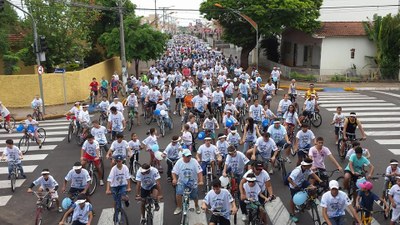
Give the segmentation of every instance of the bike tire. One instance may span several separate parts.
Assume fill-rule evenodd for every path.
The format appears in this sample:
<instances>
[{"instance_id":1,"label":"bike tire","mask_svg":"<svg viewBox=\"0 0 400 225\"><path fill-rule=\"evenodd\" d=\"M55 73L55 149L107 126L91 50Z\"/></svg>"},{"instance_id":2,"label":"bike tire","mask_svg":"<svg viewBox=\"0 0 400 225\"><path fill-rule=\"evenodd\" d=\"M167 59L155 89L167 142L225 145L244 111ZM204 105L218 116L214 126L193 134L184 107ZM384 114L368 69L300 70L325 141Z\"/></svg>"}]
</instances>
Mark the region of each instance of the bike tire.
<instances>
[{"instance_id":1,"label":"bike tire","mask_svg":"<svg viewBox=\"0 0 400 225\"><path fill-rule=\"evenodd\" d=\"M311 118L311 122L314 127L317 128L320 126L321 126L322 122L322 116L318 113L320 112L315 112L315 114L313 118L312 120Z\"/></svg>"},{"instance_id":2,"label":"bike tire","mask_svg":"<svg viewBox=\"0 0 400 225\"><path fill-rule=\"evenodd\" d=\"M37 112L35 112L32 114L32 118L37 121L39 121L38 115Z\"/></svg>"},{"instance_id":3,"label":"bike tire","mask_svg":"<svg viewBox=\"0 0 400 225\"><path fill-rule=\"evenodd\" d=\"M181 223L180 225L188 225L188 218L186 214L185 216L182 212L182 216Z\"/></svg>"},{"instance_id":4,"label":"bike tire","mask_svg":"<svg viewBox=\"0 0 400 225\"><path fill-rule=\"evenodd\" d=\"M89 191L89 195L92 196L97 188L98 179L96 173L89 172L89 176L90 174L91 176L90 186L88 190Z\"/></svg>"},{"instance_id":5,"label":"bike tire","mask_svg":"<svg viewBox=\"0 0 400 225\"><path fill-rule=\"evenodd\" d=\"M130 116L129 121L127 125L128 130L131 131L133 126L133 122L134 123L132 116L131 118Z\"/></svg>"},{"instance_id":6,"label":"bike tire","mask_svg":"<svg viewBox=\"0 0 400 225\"><path fill-rule=\"evenodd\" d=\"M70 124L68 129L68 133L67 137L68 143L70 143L72 139L73 133L73 131L74 129L72 124Z\"/></svg>"},{"instance_id":7,"label":"bike tire","mask_svg":"<svg viewBox=\"0 0 400 225\"><path fill-rule=\"evenodd\" d=\"M283 158L281 163L280 161L281 166L280 164L282 179L284 183L286 178L287 180L287 173L286 169L284 161L283 163Z\"/></svg>"},{"instance_id":8,"label":"bike tire","mask_svg":"<svg viewBox=\"0 0 400 225\"><path fill-rule=\"evenodd\" d=\"M128 216L123 208L121 208L121 218L123 218L122 224L125 225L129 225L129 223Z\"/></svg>"},{"instance_id":9,"label":"bike tire","mask_svg":"<svg viewBox=\"0 0 400 225\"><path fill-rule=\"evenodd\" d=\"M338 142L337 146L338 154L341 159L344 159L346 155L346 146L344 146L344 151L342 155L341 153L341 149L342 145L345 145L345 141L343 139L339 139Z\"/></svg>"},{"instance_id":10,"label":"bike tire","mask_svg":"<svg viewBox=\"0 0 400 225\"><path fill-rule=\"evenodd\" d=\"M151 110L146 110L145 113L145 123L148 125L150 125L153 119L151 112Z\"/></svg>"},{"instance_id":11,"label":"bike tire","mask_svg":"<svg viewBox=\"0 0 400 225\"><path fill-rule=\"evenodd\" d=\"M172 117L169 117L170 123L169 130L173 130L174 128L174 123Z\"/></svg>"},{"instance_id":12,"label":"bike tire","mask_svg":"<svg viewBox=\"0 0 400 225\"><path fill-rule=\"evenodd\" d=\"M29 149L30 142L29 138L27 138L24 134L23 138L22 136L19 142L18 147L22 153L23 154L27 153Z\"/></svg>"},{"instance_id":13,"label":"bike tire","mask_svg":"<svg viewBox=\"0 0 400 225\"><path fill-rule=\"evenodd\" d=\"M15 192L16 186L16 181L17 177L16 174L11 174L10 178L11 188L12 192Z\"/></svg>"},{"instance_id":14,"label":"bike tire","mask_svg":"<svg viewBox=\"0 0 400 225\"><path fill-rule=\"evenodd\" d=\"M37 208L36 211L35 225L41 225L42 223L42 208Z\"/></svg>"},{"instance_id":15,"label":"bike tire","mask_svg":"<svg viewBox=\"0 0 400 225\"><path fill-rule=\"evenodd\" d=\"M146 216L146 225L153 225L153 215L151 214L149 215L148 213Z\"/></svg>"},{"instance_id":16,"label":"bike tire","mask_svg":"<svg viewBox=\"0 0 400 225\"><path fill-rule=\"evenodd\" d=\"M4 120L3 128L8 132L11 130L13 130L15 127L15 118L11 116L10 119L10 123L11 127L8 126L6 121Z\"/></svg>"},{"instance_id":17,"label":"bike tire","mask_svg":"<svg viewBox=\"0 0 400 225\"><path fill-rule=\"evenodd\" d=\"M101 115L100 114L99 121L100 125L105 126L106 126L107 122L107 118L105 116Z\"/></svg>"},{"instance_id":18,"label":"bike tire","mask_svg":"<svg viewBox=\"0 0 400 225\"><path fill-rule=\"evenodd\" d=\"M41 128L40 127L37 131L38 135L38 139L40 140L42 145L45 143L46 137L46 133L45 129ZM38 140L35 141L38 143Z\"/></svg>"},{"instance_id":19,"label":"bike tire","mask_svg":"<svg viewBox=\"0 0 400 225\"><path fill-rule=\"evenodd\" d=\"M311 210L312 216L314 223L314 225L321 225L321 222L317 207L317 204L316 206L315 201L312 205Z\"/></svg>"},{"instance_id":20,"label":"bike tire","mask_svg":"<svg viewBox=\"0 0 400 225\"><path fill-rule=\"evenodd\" d=\"M39 111L38 116L39 121L44 121L44 117L42 112L40 112Z\"/></svg>"},{"instance_id":21,"label":"bike tire","mask_svg":"<svg viewBox=\"0 0 400 225\"><path fill-rule=\"evenodd\" d=\"M165 135L165 124L166 123L162 122L160 124L160 133L162 136L163 138Z\"/></svg>"}]
</instances>

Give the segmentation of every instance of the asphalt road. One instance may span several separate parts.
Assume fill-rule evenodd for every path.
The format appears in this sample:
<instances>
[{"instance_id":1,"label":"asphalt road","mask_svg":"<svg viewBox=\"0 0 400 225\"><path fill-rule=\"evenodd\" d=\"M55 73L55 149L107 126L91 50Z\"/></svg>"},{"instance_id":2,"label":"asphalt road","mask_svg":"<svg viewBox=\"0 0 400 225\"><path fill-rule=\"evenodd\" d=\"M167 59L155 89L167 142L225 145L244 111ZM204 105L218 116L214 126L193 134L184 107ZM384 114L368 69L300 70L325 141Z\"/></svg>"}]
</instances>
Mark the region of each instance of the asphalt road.
<instances>
[{"instance_id":1,"label":"asphalt road","mask_svg":"<svg viewBox=\"0 0 400 225\"><path fill-rule=\"evenodd\" d=\"M400 91L390 91L374 92L370 90L357 93L348 92L340 93L321 93L320 101L327 101L321 104L321 114L323 118L323 123L321 127L312 129L316 136L324 137L326 145L338 160L336 146L333 137L333 127L329 125L331 121L333 113L330 109L340 105L350 104L347 108L356 108L353 110L360 114L359 119L368 121L363 123L369 133L367 140L362 142L362 146L368 148L372 154L371 161L376 168L376 173L383 173L390 159L396 158L400 151L398 119L392 120L387 118L399 118L394 113L399 113L396 107L400 107ZM71 168L74 162L79 160L80 154L80 148L74 143L67 143L66 137L67 124L62 119L54 121L48 121L43 125L49 134L55 131L54 136L48 136L52 142L44 144L50 150L29 151L23 162L24 166L31 166L26 168L28 177L17 189L13 194L7 184L7 177L5 169L6 164L1 163L0 182L0 220L2 225L15 224L34 224L36 199L33 195L26 193L29 184L40 175L40 171L44 168L48 168L61 186L64 177ZM180 216L174 216L173 212L175 208L173 187L166 180L165 172L162 176L162 186L164 195L162 224L179 224ZM112 197L105 194L105 187L99 187L91 198L96 214L93 224L97 224L99 219L102 215L103 209L112 208ZM274 192L281 200L284 206L282 215L286 213L289 206L289 189L283 185L279 172L271 175ZM131 205L127 210L131 224L138 224L140 219L139 210L139 205L134 202L134 192L130 194L131 200ZM167 133L166 137L159 139L160 148L165 148L173 134L180 135L180 120L177 116L173 116L176 129ZM62 214L53 211L44 213L44 224L57 224ZM133 129L139 136L140 140L144 140L146 131L155 124L148 125L142 125ZM308 212L298 214L300 224L312 224L312 219ZM285 91L279 91L272 103L272 109L276 112L277 104ZM383 178L374 183L374 191L378 194L382 188ZM4 148L7 135L1 130L0 135L0 148ZM148 154L144 151L140 157L140 163L148 162ZM382 215L378 214L375 218L379 224L388 224L384 220ZM289 172L296 166L292 163L287 165ZM205 220L192 221L200 224L207 224ZM334 169L329 161L327 163L328 170ZM110 164L106 163L107 176L110 169ZM365 100L383 100L376 102L362 102ZM368 112L379 112L371 117ZM18 139L22 134L15 134L14 139ZM366 103L368 106L352 106ZM351 221L351 217L347 216L348 225ZM339 160L344 168L346 163ZM381 103L392 103L384 105L378 105ZM162 167L167 168L164 161ZM348 112L345 105L344 113ZM202 143L197 140L197 146ZM60 192L60 199L64 197ZM200 199L205 196L201 193ZM199 215L195 218L204 218ZM125 132L127 140L129 135ZM360 108L370 108L364 110ZM328 105L335 105L334 107Z\"/></svg>"}]
</instances>

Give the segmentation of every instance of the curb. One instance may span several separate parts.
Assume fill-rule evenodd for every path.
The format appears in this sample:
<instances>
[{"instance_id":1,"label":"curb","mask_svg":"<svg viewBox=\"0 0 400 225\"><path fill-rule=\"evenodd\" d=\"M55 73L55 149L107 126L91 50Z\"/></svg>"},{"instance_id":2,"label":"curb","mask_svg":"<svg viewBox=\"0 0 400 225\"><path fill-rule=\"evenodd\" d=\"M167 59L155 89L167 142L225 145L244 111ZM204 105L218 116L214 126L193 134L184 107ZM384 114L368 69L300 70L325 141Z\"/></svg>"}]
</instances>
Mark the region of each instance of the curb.
<instances>
[{"instance_id":1,"label":"curb","mask_svg":"<svg viewBox=\"0 0 400 225\"><path fill-rule=\"evenodd\" d=\"M307 87L296 87L296 90L306 91L310 88ZM285 85L280 85L279 88L289 89L289 86ZM314 90L319 91L319 92L324 91L324 88L314 88Z\"/></svg>"}]
</instances>

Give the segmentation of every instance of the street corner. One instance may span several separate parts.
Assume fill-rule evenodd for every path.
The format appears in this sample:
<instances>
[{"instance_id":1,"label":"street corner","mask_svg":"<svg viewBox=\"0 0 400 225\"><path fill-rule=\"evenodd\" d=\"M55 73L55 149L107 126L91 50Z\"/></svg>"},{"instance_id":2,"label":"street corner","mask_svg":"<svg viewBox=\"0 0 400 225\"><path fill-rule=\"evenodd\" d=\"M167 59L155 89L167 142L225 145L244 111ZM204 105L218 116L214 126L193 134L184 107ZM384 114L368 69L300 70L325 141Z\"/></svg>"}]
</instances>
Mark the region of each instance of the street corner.
<instances>
[{"instance_id":1,"label":"street corner","mask_svg":"<svg viewBox=\"0 0 400 225\"><path fill-rule=\"evenodd\" d=\"M358 90L354 87L344 87L343 90L345 91L349 91L349 92Z\"/></svg>"},{"instance_id":2,"label":"street corner","mask_svg":"<svg viewBox=\"0 0 400 225\"><path fill-rule=\"evenodd\" d=\"M306 91L310 89L307 87L296 87L296 90L302 91ZM279 88L285 89L289 89L289 86L285 85L280 85ZM314 90L318 91L316 92L320 92L324 91L324 88L314 88Z\"/></svg>"}]
</instances>

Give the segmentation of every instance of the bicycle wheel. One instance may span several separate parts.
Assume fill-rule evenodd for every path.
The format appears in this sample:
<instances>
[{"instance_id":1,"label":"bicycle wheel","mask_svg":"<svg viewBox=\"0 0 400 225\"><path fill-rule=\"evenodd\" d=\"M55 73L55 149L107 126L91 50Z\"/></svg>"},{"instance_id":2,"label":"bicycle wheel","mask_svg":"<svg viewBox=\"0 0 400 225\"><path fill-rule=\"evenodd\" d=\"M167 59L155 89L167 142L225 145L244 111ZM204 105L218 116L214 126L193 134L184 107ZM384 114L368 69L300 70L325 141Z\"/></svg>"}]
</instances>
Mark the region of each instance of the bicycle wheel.
<instances>
[{"instance_id":1,"label":"bicycle wheel","mask_svg":"<svg viewBox=\"0 0 400 225\"><path fill-rule=\"evenodd\" d=\"M34 113L33 111L32 117L34 120L39 121L38 114L36 111Z\"/></svg>"},{"instance_id":2,"label":"bicycle wheel","mask_svg":"<svg viewBox=\"0 0 400 225\"><path fill-rule=\"evenodd\" d=\"M153 225L153 217L152 213L147 213L146 218L146 225Z\"/></svg>"},{"instance_id":3,"label":"bicycle wheel","mask_svg":"<svg viewBox=\"0 0 400 225\"><path fill-rule=\"evenodd\" d=\"M88 190L90 196L93 195L97 187L97 183L98 179L96 174L94 172L90 172L89 170L89 174L91 178L90 185L89 189Z\"/></svg>"},{"instance_id":4,"label":"bicycle wheel","mask_svg":"<svg viewBox=\"0 0 400 225\"><path fill-rule=\"evenodd\" d=\"M135 161L135 162L131 164L129 169L131 176L131 178L132 182L136 183L136 174L139 169L141 166L139 162Z\"/></svg>"},{"instance_id":5,"label":"bicycle wheel","mask_svg":"<svg viewBox=\"0 0 400 225\"><path fill-rule=\"evenodd\" d=\"M102 115L104 114L100 115L99 120L100 125L105 126L106 126L107 122L107 117L105 116Z\"/></svg>"},{"instance_id":6,"label":"bicycle wheel","mask_svg":"<svg viewBox=\"0 0 400 225\"><path fill-rule=\"evenodd\" d=\"M160 123L160 133L162 136L163 138L165 135L165 122L163 121L161 122Z\"/></svg>"},{"instance_id":7,"label":"bicycle wheel","mask_svg":"<svg viewBox=\"0 0 400 225\"><path fill-rule=\"evenodd\" d=\"M127 126L128 130L131 131L133 126L134 121L132 116L131 118L130 116Z\"/></svg>"},{"instance_id":8,"label":"bicycle wheel","mask_svg":"<svg viewBox=\"0 0 400 225\"><path fill-rule=\"evenodd\" d=\"M317 128L322 124L322 116L318 113L320 112L315 112L315 114L311 120L312 125Z\"/></svg>"},{"instance_id":9,"label":"bicycle wheel","mask_svg":"<svg viewBox=\"0 0 400 225\"><path fill-rule=\"evenodd\" d=\"M68 133L67 138L69 144L71 142L74 130L73 126L74 125L70 124L68 129Z\"/></svg>"},{"instance_id":10,"label":"bicycle wheel","mask_svg":"<svg viewBox=\"0 0 400 225\"><path fill-rule=\"evenodd\" d=\"M37 208L36 213L35 225L41 225L42 223L42 215L41 217L42 212L42 208Z\"/></svg>"},{"instance_id":11,"label":"bicycle wheel","mask_svg":"<svg viewBox=\"0 0 400 225\"><path fill-rule=\"evenodd\" d=\"M146 109L145 114L145 123L148 125L150 125L151 121L152 123L153 118L151 113L151 109Z\"/></svg>"},{"instance_id":12,"label":"bicycle wheel","mask_svg":"<svg viewBox=\"0 0 400 225\"><path fill-rule=\"evenodd\" d=\"M22 153L22 154L26 154L24 153L28 152L29 148L29 138L27 138L24 134L23 138L22 136L19 142L18 147Z\"/></svg>"},{"instance_id":13,"label":"bicycle wheel","mask_svg":"<svg viewBox=\"0 0 400 225\"><path fill-rule=\"evenodd\" d=\"M169 127L169 130L173 130L174 126L174 123L172 117L169 117L169 121L170 119L169 123L170 123L168 127Z\"/></svg>"},{"instance_id":14,"label":"bicycle wheel","mask_svg":"<svg viewBox=\"0 0 400 225\"><path fill-rule=\"evenodd\" d=\"M14 117L11 116L10 119L10 126L8 126L8 124L4 119L4 126L3 126L6 131L9 132L10 130L12 131L15 127L15 121Z\"/></svg>"},{"instance_id":15,"label":"bicycle wheel","mask_svg":"<svg viewBox=\"0 0 400 225\"><path fill-rule=\"evenodd\" d=\"M43 145L46 139L46 132L43 128L39 128L37 131L38 136L38 140L36 140L37 144L40 139L42 145Z\"/></svg>"},{"instance_id":16,"label":"bicycle wheel","mask_svg":"<svg viewBox=\"0 0 400 225\"><path fill-rule=\"evenodd\" d=\"M321 225L321 222L317 207L316 203L314 203L316 202L312 203L311 211L313 220L314 221L314 225Z\"/></svg>"},{"instance_id":17,"label":"bicycle wheel","mask_svg":"<svg viewBox=\"0 0 400 225\"><path fill-rule=\"evenodd\" d=\"M287 177L287 173L284 161L283 162L283 158L282 161L280 162L281 166L280 164L281 171L282 179L284 182Z\"/></svg>"},{"instance_id":18,"label":"bicycle wheel","mask_svg":"<svg viewBox=\"0 0 400 225\"><path fill-rule=\"evenodd\" d=\"M39 111L38 116L39 121L44 121L44 117L42 112L40 112Z\"/></svg>"},{"instance_id":19,"label":"bicycle wheel","mask_svg":"<svg viewBox=\"0 0 400 225\"><path fill-rule=\"evenodd\" d=\"M11 188L12 192L15 192L16 187L16 183L17 175L14 173L12 173L10 177Z\"/></svg>"},{"instance_id":20,"label":"bicycle wheel","mask_svg":"<svg viewBox=\"0 0 400 225\"><path fill-rule=\"evenodd\" d=\"M187 214L182 213L181 224L179 225L188 225L188 219Z\"/></svg>"},{"instance_id":21,"label":"bicycle wheel","mask_svg":"<svg viewBox=\"0 0 400 225\"><path fill-rule=\"evenodd\" d=\"M242 116L241 114L239 120L240 126L240 130L243 134L244 133L245 123L243 114Z\"/></svg>"},{"instance_id":22,"label":"bicycle wheel","mask_svg":"<svg viewBox=\"0 0 400 225\"><path fill-rule=\"evenodd\" d=\"M343 139L339 139L338 142L337 146L338 154L341 159L344 159L346 155L346 150L345 141ZM341 151L341 150L342 146L344 150L342 154Z\"/></svg>"}]
</instances>

